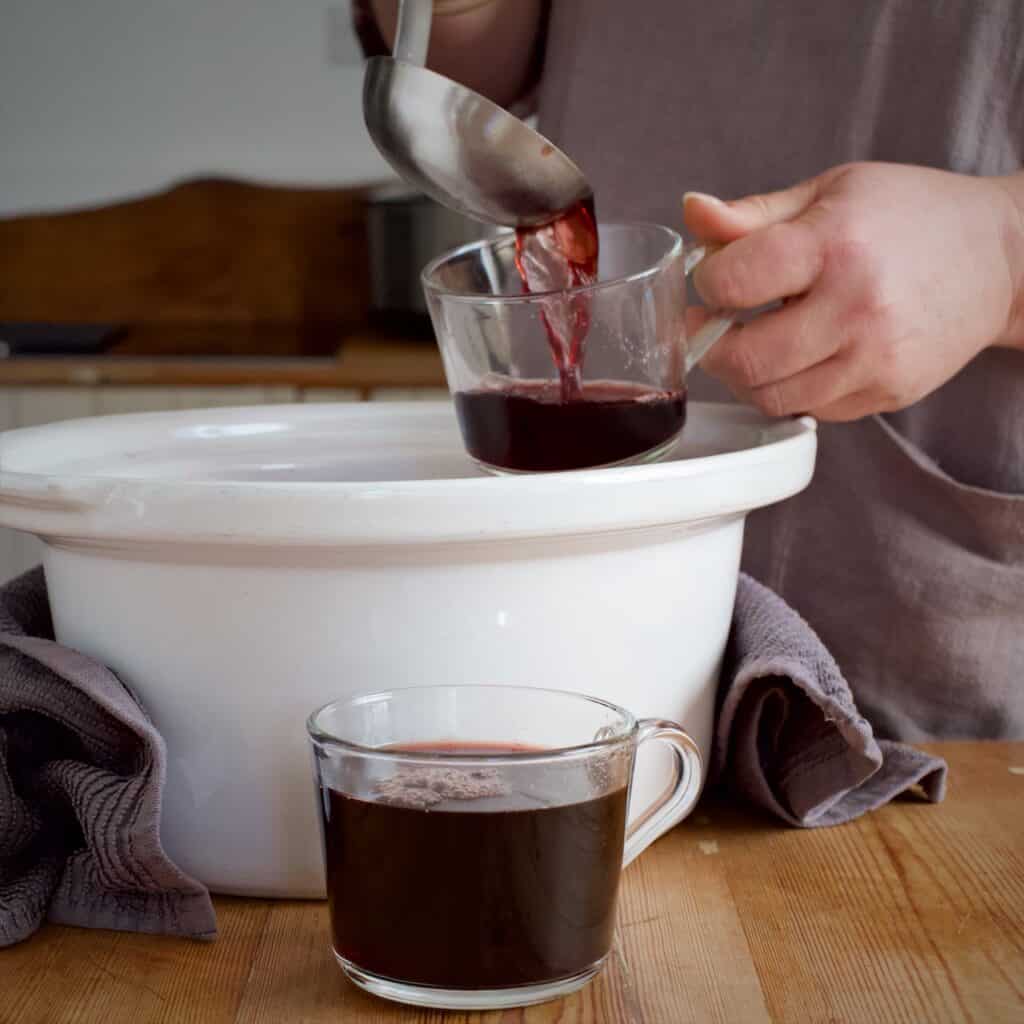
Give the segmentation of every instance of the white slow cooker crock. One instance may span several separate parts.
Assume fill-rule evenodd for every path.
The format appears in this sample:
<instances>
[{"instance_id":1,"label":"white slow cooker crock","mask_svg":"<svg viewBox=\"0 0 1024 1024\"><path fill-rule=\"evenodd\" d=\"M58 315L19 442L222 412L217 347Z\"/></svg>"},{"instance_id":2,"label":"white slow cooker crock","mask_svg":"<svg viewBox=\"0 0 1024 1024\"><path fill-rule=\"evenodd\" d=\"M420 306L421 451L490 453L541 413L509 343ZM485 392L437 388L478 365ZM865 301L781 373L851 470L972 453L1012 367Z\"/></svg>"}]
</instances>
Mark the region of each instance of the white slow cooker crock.
<instances>
[{"instance_id":1,"label":"white slow cooker crock","mask_svg":"<svg viewBox=\"0 0 1024 1024\"><path fill-rule=\"evenodd\" d=\"M139 695L167 743L168 764L161 837L172 859L215 891L266 896L320 896L324 887L304 720L315 706L356 691L441 682L515 683L566 688L605 697L641 715L675 719L709 752L716 681L729 627L746 512L798 493L811 480L817 439L811 419L772 422L740 407L693 404L682 444L670 459L657 465L502 478L484 477L464 455L452 409L447 403L280 406L104 417L0 434L0 523L39 535L58 639L109 664ZM634 813L665 785L668 762L652 756L642 762L631 805Z\"/></svg>"}]
</instances>

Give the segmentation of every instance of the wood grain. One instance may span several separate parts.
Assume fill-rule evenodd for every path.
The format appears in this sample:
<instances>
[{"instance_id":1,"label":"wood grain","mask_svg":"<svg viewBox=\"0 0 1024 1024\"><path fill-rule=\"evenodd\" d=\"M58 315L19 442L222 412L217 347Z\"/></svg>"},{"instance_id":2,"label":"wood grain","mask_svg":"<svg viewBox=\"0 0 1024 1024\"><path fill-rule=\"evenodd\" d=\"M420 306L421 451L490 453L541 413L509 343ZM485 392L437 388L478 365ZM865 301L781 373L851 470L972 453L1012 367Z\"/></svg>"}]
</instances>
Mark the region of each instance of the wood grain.
<instances>
[{"instance_id":1,"label":"wood grain","mask_svg":"<svg viewBox=\"0 0 1024 1024\"><path fill-rule=\"evenodd\" d=\"M0 320L113 323L152 327L150 342L158 353L187 343L191 325L236 325L250 328L250 335L273 335L292 352L323 354L337 349L339 333L367 323L369 284L363 189L307 189L261 186L240 181L205 179L188 181L159 194L95 209L0 220Z\"/></svg>"},{"instance_id":2,"label":"wood grain","mask_svg":"<svg viewBox=\"0 0 1024 1024\"><path fill-rule=\"evenodd\" d=\"M442 363L436 346L381 338L361 332L346 339L338 356L291 358L112 358L31 358L0 360L0 388L181 387L235 387L354 388L368 391L375 388L442 389L446 387Z\"/></svg>"},{"instance_id":3,"label":"wood grain","mask_svg":"<svg viewBox=\"0 0 1024 1024\"><path fill-rule=\"evenodd\" d=\"M221 938L211 944L47 926L29 942L0 953L0 1022L6 1024L193 1022L200 1024L355 1021L373 1024L680 1024L691 1021L873 1024L959 1021L996 1024L1024 1021L1024 744L966 743L933 746L951 762L951 788L946 803L936 807L906 798L840 829L790 830L721 798L706 801L690 819L654 846L625 873L616 940L608 966L595 982L573 997L528 1009L489 1014L441 1014L393 1006L366 996L345 981L329 952L324 904L218 899Z\"/></svg>"}]
</instances>

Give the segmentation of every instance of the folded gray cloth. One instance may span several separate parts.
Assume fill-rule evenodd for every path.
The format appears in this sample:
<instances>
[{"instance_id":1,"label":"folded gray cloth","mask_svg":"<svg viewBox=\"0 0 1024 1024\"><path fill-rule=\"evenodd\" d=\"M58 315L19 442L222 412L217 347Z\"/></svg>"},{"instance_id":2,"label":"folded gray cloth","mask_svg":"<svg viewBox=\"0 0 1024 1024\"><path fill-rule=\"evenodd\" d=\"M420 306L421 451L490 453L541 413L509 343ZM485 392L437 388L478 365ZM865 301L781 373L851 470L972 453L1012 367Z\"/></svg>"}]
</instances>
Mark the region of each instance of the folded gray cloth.
<instances>
[{"instance_id":1,"label":"folded gray cloth","mask_svg":"<svg viewBox=\"0 0 1024 1024\"><path fill-rule=\"evenodd\" d=\"M111 672L88 657L55 644L42 571L36 570L0 588L0 947L31 935L42 921L209 938L217 931L208 891L169 862L158 840L165 753L162 740L131 693ZM741 575L721 688L712 767L713 776L790 824L808 826L833 825L855 818L919 783L929 801L944 798L946 763L901 744L875 740L869 723L858 714L848 685L812 629L777 596L745 575Z\"/></svg>"},{"instance_id":2,"label":"folded gray cloth","mask_svg":"<svg viewBox=\"0 0 1024 1024\"><path fill-rule=\"evenodd\" d=\"M88 657L55 644L42 570L36 569L0 588L0 948L27 938L46 919L63 924L211 938L217 933L215 916L208 890L174 866L165 854L159 840L160 809L165 772L165 749L161 738L131 693L111 672Z\"/></svg>"},{"instance_id":3,"label":"folded gray cloth","mask_svg":"<svg viewBox=\"0 0 1024 1024\"><path fill-rule=\"evenodd\" d=\"M947 763L901 743L875 739L871 726L858 712L850 689L833 659L809 625L774 593L744 574L740 578L719 698L712 768L713 777L790 824L807 827L841 824L872 810L919 784L926 800L939 803L945 795Z\"/></svg>"}]
</instances>

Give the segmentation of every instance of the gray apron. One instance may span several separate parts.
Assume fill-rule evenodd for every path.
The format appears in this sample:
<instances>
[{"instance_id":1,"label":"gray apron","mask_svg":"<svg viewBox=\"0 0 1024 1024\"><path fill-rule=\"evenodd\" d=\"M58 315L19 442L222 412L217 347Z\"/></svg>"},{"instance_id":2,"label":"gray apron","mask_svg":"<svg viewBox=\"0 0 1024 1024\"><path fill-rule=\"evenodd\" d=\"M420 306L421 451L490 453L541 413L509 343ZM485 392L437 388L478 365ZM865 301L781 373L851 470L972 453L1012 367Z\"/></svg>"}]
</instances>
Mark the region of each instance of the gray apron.
<instances>
[{"instance_id":1,"label":"gray apron","mask_svg":"<svg viewBox=\"0 0 1024 1024\"><path fill-rule=\"evenodd\" d=\"M537 98L541 128L578 160L595 186L599 217L681 223L680 194L690 188L729 197L780 188L845 161L871 159L921 164L974 174L1011 173L1024 164L1024 4L1017 0L719 0L712 4L686 0L557 0L552 4L545 67ZM744 566L793 605L821 635L848 677L861 709L882 737L919 741L935 737L1024 738L1024 353L991 349L946 385L908 410L844 425L821 425L817 476L802 496L749 518ZM722 397L707 378L694 380L693 397Z\"/></svg>"}]
</instances>

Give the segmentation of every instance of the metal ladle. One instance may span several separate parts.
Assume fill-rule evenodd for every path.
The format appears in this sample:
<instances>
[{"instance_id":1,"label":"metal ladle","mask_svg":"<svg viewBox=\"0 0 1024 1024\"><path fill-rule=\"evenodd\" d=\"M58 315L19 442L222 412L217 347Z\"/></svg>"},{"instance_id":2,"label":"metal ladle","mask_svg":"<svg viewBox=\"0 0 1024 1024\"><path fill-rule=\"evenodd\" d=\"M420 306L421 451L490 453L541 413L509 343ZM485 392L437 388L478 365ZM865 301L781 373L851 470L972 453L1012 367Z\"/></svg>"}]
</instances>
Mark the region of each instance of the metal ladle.
<instances>
[{"instance_id":1,"label":"metal ladle","mask_svg":"<svg viewBox=\"0 0 1024 1024\"><path fill-rule=\"evenodd\" d=\"M401 177L443 205L483 222L518 228L546 224L571 206L592 196L592 190L577 165L548 140L517 117L477 93L424 67L433 15L433 0L401 0L393 57L373 57L367 62L362 102L366 126L379 151Z\"/></svg>"},{"instance_id":2,"label":"metal ladle","mask_svg":"<svg viewBox=\"0 0 1024 1024\"><path fill-rule=\"evenodd\" d=\"M592 198L592 190L577 165L551 142L515 116L475 92L424 67L428 47L434 0L401 0L393 57L374 57L367 62L363 98L365 124L379 150L401 177L440 203L483 222L516 228L546 224L577 203ZM688 338L684 364L689 371L726 332L735 320L733 311L716 310L706 323ZM699 246L686 252L685 270L688 275L709 251Z\"/></svg>"}]
</instances>

